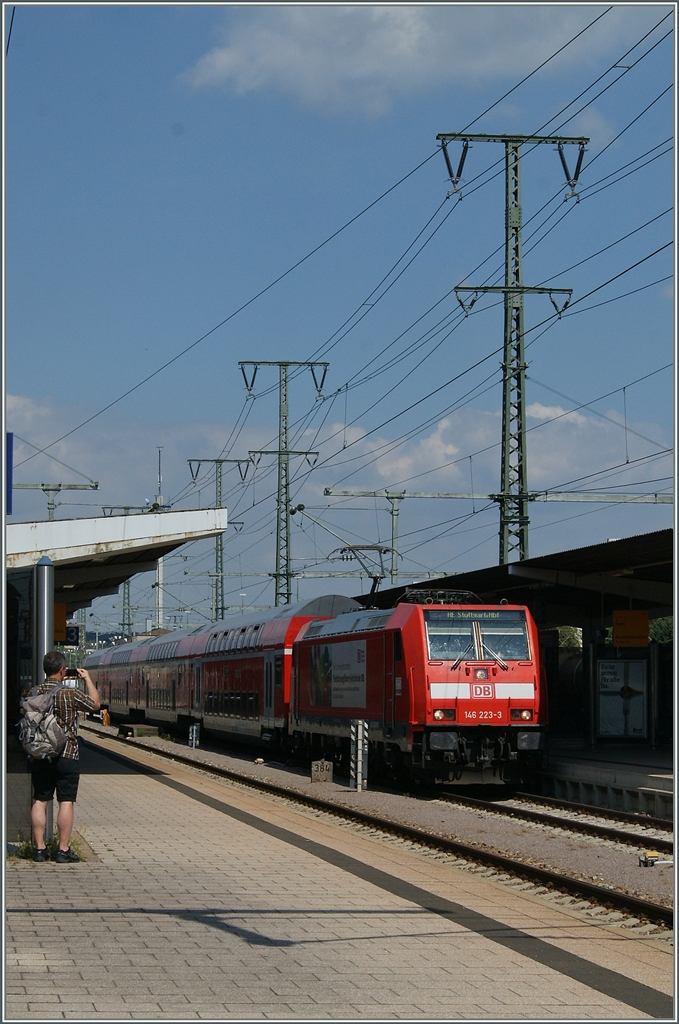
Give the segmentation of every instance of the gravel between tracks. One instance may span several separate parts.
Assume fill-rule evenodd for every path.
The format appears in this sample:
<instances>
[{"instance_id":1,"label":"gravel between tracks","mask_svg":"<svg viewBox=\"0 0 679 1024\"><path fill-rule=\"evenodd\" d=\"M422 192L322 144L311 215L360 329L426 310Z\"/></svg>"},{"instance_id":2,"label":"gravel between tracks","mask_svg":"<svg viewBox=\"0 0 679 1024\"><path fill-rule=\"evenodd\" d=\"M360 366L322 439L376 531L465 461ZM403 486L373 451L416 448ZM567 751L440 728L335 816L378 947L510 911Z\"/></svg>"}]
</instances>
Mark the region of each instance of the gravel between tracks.
<instances>
[{"instance_id":1,"label":"gravel between tracks","mask_svg":"<svg viewBox=\"0 0 679 1024\"><path fill-rule=\"evenodd\" d=\"M195 759L197 766L228 769L308 795L374 814L484 849L502 853L530 865L543 867L594 883L612 886L624 892L668 906L673 906L674 867L661 865L650 868L638 867L639 852L651 847L652 843L641 840L638 848L561 829L502 817L491 812L463 807L447 802L373 788L360 793L350 789L345 781L312 785L308 769L291 768L274 761L257 764L253 753L228 753L205 746L193 750L184 744L154 737L137 737L134 741L146 747ZM105 727L90 721L82 724L85 739L88 729L100 735L117 736L117 727Z\"/></svg>"}]
</instances>

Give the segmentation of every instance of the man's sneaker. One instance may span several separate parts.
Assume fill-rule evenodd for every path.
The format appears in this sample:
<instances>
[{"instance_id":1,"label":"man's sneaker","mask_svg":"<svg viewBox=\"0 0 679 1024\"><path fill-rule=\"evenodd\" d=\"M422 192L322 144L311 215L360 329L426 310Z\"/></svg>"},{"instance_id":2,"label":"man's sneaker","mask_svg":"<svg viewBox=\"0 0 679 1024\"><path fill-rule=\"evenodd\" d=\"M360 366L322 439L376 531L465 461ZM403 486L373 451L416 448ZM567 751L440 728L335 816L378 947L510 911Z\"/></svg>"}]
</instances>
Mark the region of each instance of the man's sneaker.
<instances>
[{"instance_id":1,"label":"man's sneaker","mask_svg":"<svg viewBox=\"0 0 679 1024\"><path fill-rule=\"evenodd\" d=\"M65 851L59 849L55 859L57 863L71 863L80 862L79 856L72 851L69 846L69 849Z\"/></svg>"},{"instance_id":2,"label":"man's sneaker","mask_svg":"<svg viewBox=\"0 0 679 1024\"><path fill-rule=\"evenodd\" d=\"M36 862L42 862L49 861L50 857L49 852L47 848L36 848L34 852L33 859Z\"/></svg>"}]
</instances>

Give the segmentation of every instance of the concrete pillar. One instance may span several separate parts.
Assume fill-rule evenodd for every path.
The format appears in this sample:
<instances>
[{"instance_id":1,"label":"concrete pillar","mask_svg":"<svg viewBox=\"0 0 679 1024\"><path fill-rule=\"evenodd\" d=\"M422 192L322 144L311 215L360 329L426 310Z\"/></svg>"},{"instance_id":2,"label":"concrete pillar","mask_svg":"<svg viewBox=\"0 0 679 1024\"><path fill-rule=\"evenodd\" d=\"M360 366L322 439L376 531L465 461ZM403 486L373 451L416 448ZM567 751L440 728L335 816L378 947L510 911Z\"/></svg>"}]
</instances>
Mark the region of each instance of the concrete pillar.
<instances>
[{"instance_id":1,"label":"concrete pillar","mask_svg":"<svg viewBox=\"0 0 679 1024\"><path fill-rule=\"evenodd\" d=\"M33 642L34 664L34 680L36 686L44 680L43 660L46 653L54 648L54 565L47 556L43 556L34 568L34 627ZM47 820L45 834L46 843L51 840L54 828L53 801L47 804Z\"/></svg>"}]
</instances>

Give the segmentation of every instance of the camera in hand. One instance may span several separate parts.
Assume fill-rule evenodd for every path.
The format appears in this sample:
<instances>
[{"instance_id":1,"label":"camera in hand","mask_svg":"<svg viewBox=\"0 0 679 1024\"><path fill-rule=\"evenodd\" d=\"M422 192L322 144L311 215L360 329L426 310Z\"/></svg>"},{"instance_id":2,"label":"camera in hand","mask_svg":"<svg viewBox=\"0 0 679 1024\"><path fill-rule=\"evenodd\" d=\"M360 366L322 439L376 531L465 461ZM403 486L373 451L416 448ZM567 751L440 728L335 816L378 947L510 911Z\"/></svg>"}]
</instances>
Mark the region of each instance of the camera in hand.
<instances>
[{"instance_id":1,"label":"camera in hand","mask_svg":"<svg viewBox=\"0 0 679 1024\"><path fill-rule=\"evenodd\" d=\"M64 685L65 685L71 688L78 688L80 679L76 668L70 668L66 670L64 681Z\"/></svg>"}]
</instances>

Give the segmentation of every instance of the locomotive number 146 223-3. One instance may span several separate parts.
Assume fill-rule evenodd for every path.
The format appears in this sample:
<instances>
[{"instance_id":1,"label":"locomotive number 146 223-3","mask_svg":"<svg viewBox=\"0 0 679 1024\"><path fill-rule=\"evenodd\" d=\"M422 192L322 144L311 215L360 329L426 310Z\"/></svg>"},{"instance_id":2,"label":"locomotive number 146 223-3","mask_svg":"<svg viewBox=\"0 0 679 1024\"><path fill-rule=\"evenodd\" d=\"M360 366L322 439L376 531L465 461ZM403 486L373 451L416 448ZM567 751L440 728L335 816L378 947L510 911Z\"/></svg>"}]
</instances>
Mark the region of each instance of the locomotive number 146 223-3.
<instances>
[{"instance_id":1,"label":"locomotive number 146 223-3","mask_svg":"<svg viewBox=\"0 0 679 1024\"><path fill-rule=\"evenodd\" d=\"M503 717L503 713L502 710L495 711L489 710L483 710L479 711L473 710L468 710L464 711L464 720L484 720L489 721L494 720L501 721Z\"/></svg>"}]
</instances>

